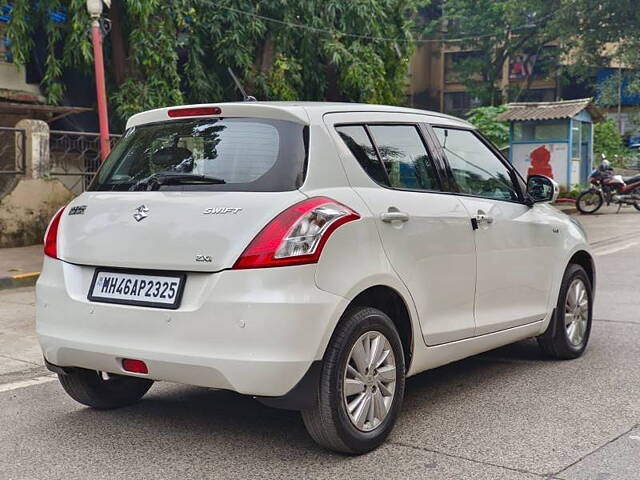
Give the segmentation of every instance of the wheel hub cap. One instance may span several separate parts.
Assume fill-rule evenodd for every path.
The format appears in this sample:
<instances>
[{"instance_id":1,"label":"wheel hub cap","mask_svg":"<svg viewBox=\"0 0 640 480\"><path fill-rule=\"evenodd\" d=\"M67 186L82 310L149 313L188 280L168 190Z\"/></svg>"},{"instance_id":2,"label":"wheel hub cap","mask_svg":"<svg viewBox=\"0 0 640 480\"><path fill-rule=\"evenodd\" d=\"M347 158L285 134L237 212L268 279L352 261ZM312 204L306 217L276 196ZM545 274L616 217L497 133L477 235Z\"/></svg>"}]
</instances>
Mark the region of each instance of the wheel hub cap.
<instances>
[{"instance_id":1,"label":"wheel hub cap","mask_svg":"<svg viewBox=\"0 0 640 480\"><path fill-rule=\"evenodd\" d=\"M589 299L584 282L580 279L575 279L571 284L568 290L565 305L565 329L570 343L575 346L579 346L584 340L587 330L589 311Z\"/></svg>"},{"instance_id":2,"label":"wheel hub cap","mask_svg":"<svg viewBox=\"0 0 640 480\"><path fill-rule=\"evenodd\" d=\"M358 429L365 432L373 430L384 421L392 405L395 392L396 374L396 366L394 353L388 340L381 332L371 331L365 333L356 341L351 350L348 358L344 374L343 393L344 404L348 415L353 425Z\"/></svg>"}]
</instances>

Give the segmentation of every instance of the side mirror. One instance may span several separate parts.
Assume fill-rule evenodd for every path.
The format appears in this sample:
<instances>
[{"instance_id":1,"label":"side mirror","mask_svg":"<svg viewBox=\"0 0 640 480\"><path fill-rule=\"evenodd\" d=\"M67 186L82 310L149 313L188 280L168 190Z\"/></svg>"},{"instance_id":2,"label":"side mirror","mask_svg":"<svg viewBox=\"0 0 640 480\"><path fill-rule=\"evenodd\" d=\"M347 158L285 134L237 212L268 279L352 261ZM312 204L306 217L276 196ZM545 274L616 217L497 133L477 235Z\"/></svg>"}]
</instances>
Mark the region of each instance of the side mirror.
<instances>
[{"instance_id":1,"label":"side mirror","mask_svg":"<svg viewBox=\"0 0 640 480\"><path fill-rule=\"evenodd\" d=\"M554 202L557 198L559 194L559 184L552 179L545 176L537 175L531 175L527 181L527 192L533 203Z\"/></svg>"}]
</instances>

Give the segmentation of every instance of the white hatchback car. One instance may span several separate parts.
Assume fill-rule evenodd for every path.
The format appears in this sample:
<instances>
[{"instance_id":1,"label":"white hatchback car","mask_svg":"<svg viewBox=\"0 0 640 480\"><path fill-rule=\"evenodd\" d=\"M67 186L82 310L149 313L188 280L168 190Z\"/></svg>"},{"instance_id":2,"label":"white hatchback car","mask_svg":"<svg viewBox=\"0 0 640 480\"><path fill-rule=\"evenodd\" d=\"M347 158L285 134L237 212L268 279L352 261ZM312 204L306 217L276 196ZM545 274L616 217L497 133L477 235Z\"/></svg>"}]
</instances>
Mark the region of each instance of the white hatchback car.
<instances>
[{"instance_id":1,"label":"white hatchback car","mask_svg":"<svg viewBox=\"0 0 640 480\"><path fill-rule=\"evenodd\" d=\"M76 401L103 410L137 402L157 379L231 390L273 406L299 410L311 436L321 445L340 452L363 453L381 444L392 428L400 410L407 376L529 337L536 337L545 354L565 359L581 356L589 340L595 279L594 264L581 226L546 203L557 194L557 184L544 177L530 177L528 184L469 123L445 115L403 108L355 104L248 102L157 109L132 116L125 133L87 190L55 215L46 234L44 267L37 285L37 331L48 367L58 374L62 386Z\"/></svg>"}]
</instances>

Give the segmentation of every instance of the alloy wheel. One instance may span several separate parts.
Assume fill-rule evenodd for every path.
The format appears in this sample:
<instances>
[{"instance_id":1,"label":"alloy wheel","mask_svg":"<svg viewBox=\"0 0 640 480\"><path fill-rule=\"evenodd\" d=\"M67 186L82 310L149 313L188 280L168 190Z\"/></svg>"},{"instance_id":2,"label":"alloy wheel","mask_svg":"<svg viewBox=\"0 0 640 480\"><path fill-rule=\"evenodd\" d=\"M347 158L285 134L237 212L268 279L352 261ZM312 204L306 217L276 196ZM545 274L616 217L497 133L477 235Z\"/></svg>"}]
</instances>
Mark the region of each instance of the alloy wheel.
<instances>
[{"instance_id":1,"label":"alloy wheel","mask_svg":"<svg viewBox=\"0 0 640 480\"><path fill-rule=\"evenodd\" d=\"M584 281L579 278L575 278L567 291L565 306L565 327L568 340L574 346L580 346L584 340L587 330L589 311L589 299Z\"/></svg>"},{"instance_id":2,"label":"alloy wheel","mask_svg":"<svg viewBox=\"0 0 640 480\"><path fill-rule=\"evenodd\" d=\"M396 380L396 363L393 350L387 338L380 331L369 331L360 336L351 349L346 365L344 375L343 394L344 404L348 415L352 423L358 430L366 432L372 431L382 423L390 411L394 399Z\"/></svg>"}]
</instances>

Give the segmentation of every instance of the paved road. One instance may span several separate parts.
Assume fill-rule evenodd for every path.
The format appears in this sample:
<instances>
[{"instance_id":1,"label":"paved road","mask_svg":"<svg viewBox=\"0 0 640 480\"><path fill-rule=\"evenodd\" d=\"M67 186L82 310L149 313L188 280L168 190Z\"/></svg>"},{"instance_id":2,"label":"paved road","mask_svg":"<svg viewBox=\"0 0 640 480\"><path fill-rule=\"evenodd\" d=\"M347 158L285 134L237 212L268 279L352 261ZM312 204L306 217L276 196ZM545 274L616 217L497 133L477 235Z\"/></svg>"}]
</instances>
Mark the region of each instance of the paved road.
<instances>
[{"instance_id":1,"label":"paved road","mask_svg":"<svg viewBox=\"0 0 640 480\"><path fill-rule=\"evenodd\" d=\"M522 342L418 375L408 381L403 413L388 443L373 453L355 458L323 452L308 437L297 413L266 408L255 401L226 392L168 384L156 384L142 402L132 407L110 412L96 412L72 402L42 367L32 333L33 313L33 289L0 292L0 479L112 479L161 478L165 479L298 478L561 479L640 479L640 296L640 214L628 209L620 213L581 218L597 251L598 289L592 338L587 355L572 362L557 362L541 359L534 341Z\"/></svg>"}]
</instances>

